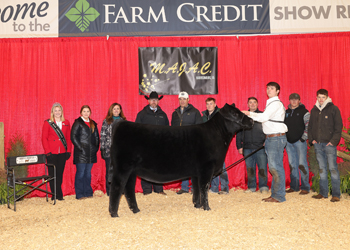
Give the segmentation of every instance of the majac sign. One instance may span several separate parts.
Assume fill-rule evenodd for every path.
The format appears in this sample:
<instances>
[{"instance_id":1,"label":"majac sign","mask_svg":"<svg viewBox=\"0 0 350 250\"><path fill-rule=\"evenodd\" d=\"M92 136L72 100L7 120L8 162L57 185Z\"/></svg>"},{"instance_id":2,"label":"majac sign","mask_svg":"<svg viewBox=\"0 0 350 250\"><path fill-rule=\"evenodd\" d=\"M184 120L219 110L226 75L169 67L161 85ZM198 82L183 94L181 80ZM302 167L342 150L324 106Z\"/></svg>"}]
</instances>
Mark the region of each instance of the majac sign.
<instances>
[{"instance_id":1,"label":"majac sign","mask_svg":"<svg viewBox=\"0 0 350 250\"><path fill-rule=\"evenodd\" d=\"M350 31L350 0L218 0L150 0L146 1L134 0L54 0L47 1L39 0L26 0L6 1L2 0L0 4L0 37L9 37L70 36L177 36L210 35L257 34Z\"/></svg>"}]
</instances>

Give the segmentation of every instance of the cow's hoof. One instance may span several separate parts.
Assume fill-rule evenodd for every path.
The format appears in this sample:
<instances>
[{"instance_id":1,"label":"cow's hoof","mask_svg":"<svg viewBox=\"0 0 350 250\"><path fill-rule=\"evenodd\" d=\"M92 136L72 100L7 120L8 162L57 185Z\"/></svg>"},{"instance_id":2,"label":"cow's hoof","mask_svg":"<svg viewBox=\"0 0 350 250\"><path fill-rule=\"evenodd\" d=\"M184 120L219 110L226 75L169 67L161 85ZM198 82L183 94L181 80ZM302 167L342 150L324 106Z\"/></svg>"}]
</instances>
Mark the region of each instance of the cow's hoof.
<instances>
[{"instance_id":1,"label":"cow's hoof","mask_svg":"<svg viewBox=\"0 0 350 250\"><path fill-rule=\"evenodd\" d=\"M113 217L119 217L118 214L119 213L110 213L111 217L115 218Z\"/></svg>"},{"instance_id":2,"label":"cow's hoof","mask_svg":"<svg viewBox=\"0 0 350 250\"><path fill-rule=\"evenodd\" d=\"M140 210L139 208L135 208L137 209L132 209L132 212L135 214L141 211Z\"/></svg>"},{"instance_id":3,"label":"cow's hoof","mask_svg":"<svg viewBox=\"0 0 350 250\"><path fill-rule=\"evenodd\" d=\"M209 206L205 207L202 208L206 211L207 211L211 210Z\"/></svg>"},{"instance_id":4,"label":"cow's hoof","mask_svg":"<svg viewBox=\"0 0 350 250\"><path fill-rule=\"evenodd\" d=\"M201 208L202 206L203 205L196 203L198 204L194 204L194 207L197 208Z\"/></svg>"}]
</instances>

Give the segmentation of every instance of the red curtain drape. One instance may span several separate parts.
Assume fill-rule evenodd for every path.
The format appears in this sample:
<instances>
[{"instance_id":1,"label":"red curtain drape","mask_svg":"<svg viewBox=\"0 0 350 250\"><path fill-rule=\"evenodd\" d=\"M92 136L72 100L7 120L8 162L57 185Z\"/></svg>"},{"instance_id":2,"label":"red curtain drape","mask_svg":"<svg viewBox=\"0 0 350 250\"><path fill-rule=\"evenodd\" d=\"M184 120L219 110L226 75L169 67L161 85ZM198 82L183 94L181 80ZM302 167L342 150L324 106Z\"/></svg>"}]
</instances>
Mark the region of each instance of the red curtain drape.
<instances>
[{"instance_id":1,"label":"red curtain drape","mask_svg":"<svg viewBox=\"0 0 350 250\"><path fill-rule=\"evenodd\" d=\"M218 47L218 95L214 95L220 108L226 103L235 103L241 109L246 109L247 98L252 95L259 99L259 109L263 110L267 99L265 87L269 81L277 81L281 86L280 98L287 107L289 93L296 92L301 95L301 101L310 111L316 100L316 91L320 88L327 88L334 103L340 108L345 127L349 125L350 103L346 101L350 91L350 33L336 33L273 36L221 37L110 37L108 41L105 37L89 38L10 39L0 39L0 82L1 86L0 97L0 119L5 125L5 148L12 134L18 132L23 135L28 146L29 154L42 154L41 133L44 120L49 117L52 104L57 101L63 105L65 117L72 123L78 117L81 105L88 104L92 109L92 117L98 124L99 132L110 103L120 102L128 120L134 121L137 114L147 103L143 96L138 95L138 47ZM98 154L98 161L92 169L92 185L94 190L105 190L105 163ZM229 172L230 187L246 188L246 177L245 164L241 163ZM65 195L74 194L74 185L75 167L70 159L67 163L64 174L63 191ZM160 102L160 106L168 114L169 120L174 109L179 105L177 96L166 96ZM205 100L208 95L190 96L190 102L201 111L205 109ZM226 160L227 166L240 158L233 139ZM30 167L29 174L33 176L42 173L42 168ZM285 154L286 181L289 186L289 170L287 157ZM165 185L166 189L179 187L179 183ZM135 191L142 192L139 179Z\"/></svg>"}]
</instances>

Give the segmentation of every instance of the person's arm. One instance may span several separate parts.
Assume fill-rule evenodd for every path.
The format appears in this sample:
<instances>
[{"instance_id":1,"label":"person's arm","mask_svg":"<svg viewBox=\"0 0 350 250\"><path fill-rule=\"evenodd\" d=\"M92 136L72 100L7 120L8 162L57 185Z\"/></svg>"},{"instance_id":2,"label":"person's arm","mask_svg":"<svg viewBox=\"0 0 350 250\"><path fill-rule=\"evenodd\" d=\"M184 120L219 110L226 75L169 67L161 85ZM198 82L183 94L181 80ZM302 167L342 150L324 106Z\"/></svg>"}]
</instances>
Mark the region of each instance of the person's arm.
<instances>
[{"instance_id":1,"label":"person's arm","mask_svg":"<svg viewBox=\"0 0 350 250\"><path fill-rule=\"evenodd\" d=\"M137 115L135 122L136 123L142 123L141 113L140 111Z\"/></svg>"},{"instance_id":2,"label":"person's arm","mask_svg":"<svg viewBox=\"0 0 350 250\"><path fill-rule=\"evenodd\" d=\"M196 118L195 124L199 124L203 123L203 120L201 115L199 111L200 110L196 110L195 114L195 118Z\"/></svg>"},{"instance_id":3,"label":"person's arm","mask_svg":"<svg viewBox=\"0 0 350 250\"><path fill-rule=\"evenodd\" d=\"M237 150L241 149L243 146L243 138L242 134L243 136L243 131L241 131L237 133L236 136L236 144Z\"/></svg>"},{"instance_id":4,"label":"person's arm","mask_svg":"<svg viewBox=\"0 0 350 250\"><path fill-rule=\"evenodd\" d=\"M255 121L261 122L262 123L267 121L273 117L275 113L283 104L279 101L277 103L277 101L273 103L269 104L263 113L259 113L251 112L249 113L249 117L253 119Z\"/></svg>"},{"instance_id":5,"label":"person's arm","mask_svg":"<svg viewBox=\"0 0 350 250\"><path fill-rule=\"evenodd\" d=\"M176 123L175 122L178 116L177 115L175 110L172 114L171 126L176 126Z\"/></svg>"},{"instance_id":6,"label":"person's arm","mask_svg":"<svg viewBox=\"0 0 350 250\"><path fill-rule=\"evenodd\" d=\"M83 150L82 147L79 136L81 129L80 124L79 126L78 122L74 122L74 123L71 130L71 140L74 146L80 150L81 151Z\"/></svg>"},{"instance_id":7,"label":"person's arm","mask_svg":"<svg viewBox=\"0 0 350 250\"><path fill-rule=\"evenodd\" d=\"M343 128L343 124L339 108L335 107L333 122L334 126L334 130L333 135L330 141L330 142L333 146L337 146L341 138L342 128Z\"/></svg>"},{"instance_id":8,"label":"person's arm","mask_svg":"<svg viewBox=\"0 0 350 250\"><path fill-rule=\"evenodd\" d=\"M97 123L95 123L95 129L94 133L96 144L95 146L97 147L97 151L99 149L100 139L98 130L97 125Z\"/></svg>"},{"instance_id":9,"label":"person's arm","mask_svg":"<svg viewBox=\"0 0 350 250\"><path fill-rule=\"evenodd\" d=\"M167 115L165 113L165 125L168 126L169 126L169 121Z\"/></svg>"},{"instance_id":10,"label":"person's arm","mask_svg":"<svg viewBox=\"0 0 350 250\"><path fill-rule=\"evenodd\" d=\"M47 154L51 153L51 151L49 145L48 139L49 135L49 131L50 127L49 123L46 121L44 121L44 123L42 131L42 144L46 155Z\"/></svg>"},{"instance_id":11,"label":"person's arm","mask_svg":"<svg viewBox=\"0 0 350 250\"><path fill-rule=\"evenodd\" d=\"M311 109L310 113L310 117L308 126L307 131L308 135L309 145L311 145L311 147L314 143L313 128L314 124L313 126L312 111Z\"/></svg>"},{"instance_id":12,"label":"person's arm","mask_svg":"<svg viewBox=\"0 0 350 250\"><path fill-rule=\"evenodd\" d=\"M101 136L100 134L101 142L101 150L105 150L106 146L107 138L107 129L108 127L106 119L105 121L104 119L103 124L101 130Z\"/></svg>"},{"instance_id":13,"label":"person's arm","mask_svg":"<svg viewBox=\"0 0 350 250\"><path fill-rule=\"evenodd\" d=\"M308 129L310 117L310 113L308 111L304 116L303 118L305 127L304 132L302 136L300 141L304 142L305 141L308 139Z\"/></svg>"}]
</instances>

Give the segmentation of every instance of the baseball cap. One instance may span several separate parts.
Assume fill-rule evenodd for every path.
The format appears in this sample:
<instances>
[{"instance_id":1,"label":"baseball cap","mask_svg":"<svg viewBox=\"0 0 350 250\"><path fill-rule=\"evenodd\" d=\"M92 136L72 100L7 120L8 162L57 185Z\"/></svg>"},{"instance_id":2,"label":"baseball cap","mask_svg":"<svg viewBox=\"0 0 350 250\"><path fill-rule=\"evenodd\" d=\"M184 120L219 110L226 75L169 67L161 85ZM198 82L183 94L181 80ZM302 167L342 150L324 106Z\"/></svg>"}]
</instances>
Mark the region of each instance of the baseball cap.
<instances>
[{"instance_id":1,"label":"baseball cap","mask_svg":"<svg viewBox=\"0 0 350 250\"><path fill-rule=\"evenodd\" d=\"M289 100L293 99L297 99L300 100L300 95L296 93L292 93L291 95L290 93Z\"/></svg>"},{"instance_id":2,"label":"baseball cap","mask_svg":"<svg viewBox=\"0 0 350 250\"><path fill-rule=\"evenodd\" d=\"M180 92L178 98L183 98L188 99L189 97L188 93L183 91L184 92Z\"/></svg>"}]
</instances>

